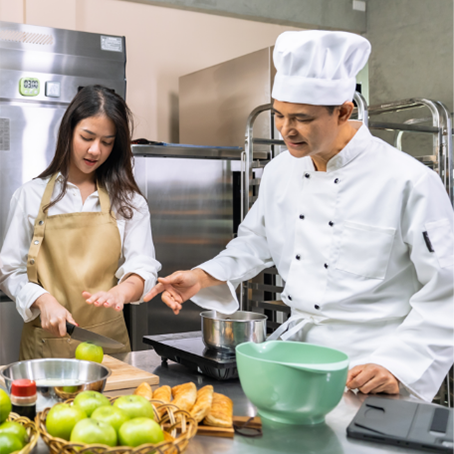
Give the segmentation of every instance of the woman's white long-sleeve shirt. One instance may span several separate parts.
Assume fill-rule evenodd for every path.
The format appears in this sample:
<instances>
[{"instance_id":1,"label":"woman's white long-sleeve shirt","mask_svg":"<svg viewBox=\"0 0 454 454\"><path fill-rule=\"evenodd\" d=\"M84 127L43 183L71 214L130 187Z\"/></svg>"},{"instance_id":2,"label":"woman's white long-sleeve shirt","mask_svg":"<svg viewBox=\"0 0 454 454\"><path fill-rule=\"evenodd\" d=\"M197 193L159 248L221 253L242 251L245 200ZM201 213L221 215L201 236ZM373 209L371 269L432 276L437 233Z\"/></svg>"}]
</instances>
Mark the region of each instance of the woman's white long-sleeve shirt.
<instances>
[{"instance_id":1,"label":"woman's white long-sleeve shirt","mask_svg":"<svg viewBox=\"0 0 454 454\"><path fill-rule=\"evenodd\" d=\"M42 179L38 178L24 184L13 195L7 222L7 231L0 254L0 288L12 299L16 302L17 310L26 322L33 320L39 315L39 310L31 307L35 300L47 291L40 286L28 281L27 272L27 257L34 231L34 224L47 183L49 178ZM160 263L155 260L155 252L152 239L149 210L145 199L138 194L134 194L132 204L135 208L133 217L129 220L116 213L117 223L121 240L121 256L115 276L122 283L130 274L136 274L144 279L144 291L142 297L155 285L158 272L161 268ZM79 188L68 182L67 191L63 198L49 209L49 216L79 212L97 212L101 210L97 191L89 195L83 204ZM62 180L61 174L57 179L51 201L60 195Z\"/></svg>"},{"instance_id":2,"label":"woman's white long-sleeve shirt","mask_svg":"<svg viewBox=\"0 0 454 454\"><path fill-rule=\"evenodd\" d=\"M295 327L302 319L306 325L291 338L328 346L345 351L350 357L351 365L374 363L384 366L415 394L430 401L453 363L453 211L448 197L439 176L413 158L372 136L366 127L353 122L359 129L347 146L329 161L326 172L316 172L310 158L294 158L287 151L279 155L266 166L261 183L259 197L240 226L238 236L214 259L199 266L209 274L228 284L202 290L192 300L203 307L230 313L237 309L238 304L233 290L239 282L251 278L274 263L286 284L281 298L291 309Z\"/></svg>"}]
</instances>

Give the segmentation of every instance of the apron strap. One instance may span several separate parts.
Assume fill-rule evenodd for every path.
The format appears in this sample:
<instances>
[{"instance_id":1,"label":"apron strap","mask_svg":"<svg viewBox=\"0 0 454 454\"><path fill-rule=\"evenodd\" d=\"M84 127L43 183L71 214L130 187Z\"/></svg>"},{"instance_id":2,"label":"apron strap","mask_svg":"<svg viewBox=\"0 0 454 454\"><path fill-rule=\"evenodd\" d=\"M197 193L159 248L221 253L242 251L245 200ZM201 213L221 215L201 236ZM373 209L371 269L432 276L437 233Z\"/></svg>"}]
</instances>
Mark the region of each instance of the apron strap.
<instances>
[{"instance_id":1,"label":"apron strap","mask_svg":"<svg viewBox=\"0 0 454 454\"><path fill-rule=\"evenodd\" d=\"M101 210L102 213L109 213L111 207L109 194L107 192L104 188L100 187L98 181L96 183Z\"/></svg>"},{"instance_id":2,"label":"apron strap","mask_svg":"<svg viewBox=\"0 0 454 454\"><path fill-rule=\"evenodd\" d=\"M44 207L49 204L53 193L53 191L58 174L53 174L47 185L42 198L37 217L36 217L34 225L34 231L32 241L29 250L27 260L27 274L29 281L38 284L37 267L37 259L44 236L46 222L48 214L48 210L44 211Z\"/></svg>"}]
</instances>

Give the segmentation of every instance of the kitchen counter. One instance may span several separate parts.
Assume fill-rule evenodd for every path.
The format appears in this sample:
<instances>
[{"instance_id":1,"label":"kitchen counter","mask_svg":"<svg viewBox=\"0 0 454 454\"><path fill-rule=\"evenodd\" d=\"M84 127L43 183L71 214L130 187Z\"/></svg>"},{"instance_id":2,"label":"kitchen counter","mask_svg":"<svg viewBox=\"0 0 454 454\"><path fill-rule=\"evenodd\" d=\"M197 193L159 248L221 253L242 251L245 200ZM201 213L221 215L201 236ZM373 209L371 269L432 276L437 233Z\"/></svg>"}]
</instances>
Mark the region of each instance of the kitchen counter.
<instances>
[{"instance_id":1,"label":"kitchen counter","mask_svg":"<svg viewBox=\"0 0 454 454\"><path fill-rule=\"evenodd\" d=\"M292 426L275 423L263 422L263 436L259 438L248 438L236 435L233 439L220 438L204 436L196 436L189 444L185 454L200 454L233 453L237 454L272 453L357 454L396 453L418 453L418 451L350 439L346 438L346 428L350 422L366 396L349 391L344 394L342 401L332 412L327 415L325 423L312 426ZM191 371L185 367L170 361L165 365L161 365L161 358L152 350L144 350L116 356L117 358L146 371L152 372L160 377L160 383L172 386L186 382L193 381L199 388L207 384L213 385L216 392L222 393L230 397L234 403L234 414L252 416L256 414L255 408L245 396L240 385L239 380L219 381ZM34 453L39 454L48 454L48 450L41 438ZM389 397L396 399L410 399L409 395Z\"/></svg>"}]
</instances>

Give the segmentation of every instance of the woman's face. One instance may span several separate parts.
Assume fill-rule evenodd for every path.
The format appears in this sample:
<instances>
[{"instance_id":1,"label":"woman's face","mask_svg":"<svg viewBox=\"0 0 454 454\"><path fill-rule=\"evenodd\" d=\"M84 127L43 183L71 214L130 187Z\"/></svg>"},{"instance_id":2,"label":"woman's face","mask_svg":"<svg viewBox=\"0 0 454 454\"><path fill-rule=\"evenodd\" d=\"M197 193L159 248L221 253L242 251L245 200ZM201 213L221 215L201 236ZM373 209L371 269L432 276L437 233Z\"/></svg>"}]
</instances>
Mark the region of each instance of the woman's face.
<instances>
[{"instance_id":1,"label":"woman's face","mask_svg":"<svg viewBox=\"0 0 454 454\"><path fill-rule=\"evenodd\" d=\"M75 180L85 179L88 176L94 176L94 172L107 160L113 148L116 132L115 126L111 119L103 114L86 118L80 121L76 126L73 132L69 178Z\"/></svg>"}]
</instances>

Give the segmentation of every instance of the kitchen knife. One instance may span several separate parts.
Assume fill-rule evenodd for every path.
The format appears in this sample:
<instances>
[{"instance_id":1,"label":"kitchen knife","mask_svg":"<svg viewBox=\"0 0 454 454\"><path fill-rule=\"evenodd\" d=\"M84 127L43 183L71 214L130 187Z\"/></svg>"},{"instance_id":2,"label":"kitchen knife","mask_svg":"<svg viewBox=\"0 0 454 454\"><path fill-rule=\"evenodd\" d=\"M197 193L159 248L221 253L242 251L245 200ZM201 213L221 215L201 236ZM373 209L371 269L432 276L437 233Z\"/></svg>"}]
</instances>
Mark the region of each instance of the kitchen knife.
<instances>
[{"instance_id":1,"label":"kitchen knife","mask_svg":"<svg viewBox=\"0 0 454 454\"><path fill-rule=\"evenodd\" d=\"M72 338L80 341L87 342L91 342L95 344L104 348L118 349L124 347L123 344L112 339L90 331L76 326L66 321L66 327L68 335Z\"/></svg>"}]
</instances>

